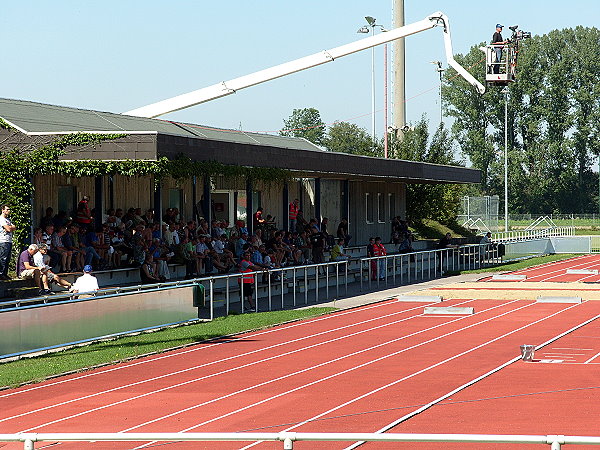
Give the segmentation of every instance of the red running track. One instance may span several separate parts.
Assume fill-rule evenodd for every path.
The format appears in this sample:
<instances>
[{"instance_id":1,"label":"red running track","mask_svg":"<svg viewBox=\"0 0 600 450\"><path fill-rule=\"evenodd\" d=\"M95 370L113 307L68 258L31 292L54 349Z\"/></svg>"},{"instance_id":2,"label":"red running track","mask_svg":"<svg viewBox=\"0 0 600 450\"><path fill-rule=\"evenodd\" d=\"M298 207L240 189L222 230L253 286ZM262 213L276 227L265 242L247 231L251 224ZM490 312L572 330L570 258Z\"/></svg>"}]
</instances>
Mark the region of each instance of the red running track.
<instances>
[{"instance_id":1,"label":"red running track","mask_svg":"<svg viewBox=\"0 0 600 450\"><path fill-rule=\"evenodd\" d=\"M596 283L600 282L600 255L586 255L542 265L531 267L521 270L510 272L511 275L526 275L527 278L521 281L510 281L510 283L521 282L583 282ZM593 271L595 270L599 272L598 274L567 274L568 269ZM493 277L485 277L479 281L491 281Z\"/></svg>"},{"instance_id":2,"label":"red running track","mask_svg":"<svg viewBox=\"0 0 600 450\"><path fill-rule=\"evenodd\" d=\"M470 316L423 316L423 304L390 301L201 345L0 393L0 432L172 432L185 431L208 432L262 431L375 432L400 418L407 418L391 431L473 433L600 434L594 408L600 397L591 384L600 385L596 354L600 354L600 334L596 320L547 346L542 351L570 352L561 362L535 363L514 362L446 399L450 392L488 372L497 369L519 355L519 344L539 345L600 314L600 301L577 304L537 304L529 301L451 300L442 305L474 306L476 313ZM176 443L88 443L85 448L146 448L156 446L171 448L282 448L280 443ZM563 405L574 404L581 408L566 410L561 420L546 413L559 398ZM346 448L348 443L296 443L295 448ZM60 443L60 449L80 448L82 443ZM431 408L411 417L412 413L437 400ZM444 445L423 444L420 448L448 448ZM36 445L36 448L55 447L55 442ZM523 420L533 416L535 424ZM22 448L9 443L5 448ZM573 414L576 420L563 420Z\"/></svg>"}]
</instances>

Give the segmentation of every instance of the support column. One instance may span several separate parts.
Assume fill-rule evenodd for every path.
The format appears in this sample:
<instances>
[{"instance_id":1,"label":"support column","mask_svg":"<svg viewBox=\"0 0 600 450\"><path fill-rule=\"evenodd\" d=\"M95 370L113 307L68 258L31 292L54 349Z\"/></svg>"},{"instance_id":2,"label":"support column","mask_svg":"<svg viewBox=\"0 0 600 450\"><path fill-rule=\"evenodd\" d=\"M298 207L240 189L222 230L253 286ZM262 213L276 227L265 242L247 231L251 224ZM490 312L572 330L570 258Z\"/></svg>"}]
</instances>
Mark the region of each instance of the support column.
<instances>
[{"instance_id":1,"label":"support column","mask_svg":"<svg viewBox=\"0 0 600 450\"><path fill-rule=\"evenodd\" d=\"M34 194L35 190L32 190L29 195L30 215L30 225L29 229L27 245L33 243L33 233L35 226L34 219L35 221L35 212L34 205L35 207ZM34 178L28 175L27 180L32 186L36 186L34 184ZM19 253L22 249L18 248Z\"/></svg>"},{"instance_id":2,"label":"support column","mask_svg":"<svg viewBox=\"0 0 600 450\"><path fill-rule=\"evenodd\" d=\"M321 178L315 178L315 217L317 221L318 224L320 225L322 219L321 214Z\"/></svg>"},{"instance_id":3,"label":"support column","mask_svg":"<svg viewBox=\"0 0 600 450\"><path fill-rule=\"evenodd\" d=\"M254 210L253 201L253 183L251 178L248 178L246 184L246 209L247 213L246 215L247 219L246 222L246 226L248 230L248 234L251 235L253 234L253 208Z\"/></svg>"},{"instance_id":4,"label":"support column","mask_svg":"<svg viewBox=\"0 0 600 450\"><path fill-rule=\"evenodd\" d=\"M197 200L196 187L197 189L197 177L193 175L192 182L192 205L193 203L192 212L192 220L196 221L197 222L198 221Z\"/></svg>"},{"instance_id":5,"label":"support column","mask_svg":"<svg viewBox=\"0 0 600 450\"><path fill-rule=\"evenodd\" d=\"M289 186L287 181L283 183L282 201L283 205L282 212L282 227L285 231L289 229Z\"/></svg>"},{"instance_id":6,"label":"support column","mask_svg":"<svg viewBox=\"0 0 600 450\"><path fill-rule=\"evenodd\" d=\"M160 235L162 239L162 235L163 210L162 205L162 188L160 182L153 178L152 182L154 185L154 200L153 198L154 215L155 219L161 224L160 229Z\"/></svg>"},{"instance_id":7,"label":"support column","mask_svg":"<svg viewBox=\"0 0 600 450\"><path fill-rule=\"evenodd\" d=\"M95 176L94 199L94 206L95 208L94 221L96 229L102 225L102 220L104 208L104 194L103 190L104 182L104 176Z\"/></svg>"},{"instance_id":8,"label":"support column","mask_svg":"<svg viewBox=\"0 0 600 450\"><path fill-rule=\"evenodd\" d=\"M109 205L111 209L114 208L114 179L112 175L111 174L108 178L109 186Z\"/></svg>"},{"instance_id":9,"label":"support column","mask_svg":"<svg viewBox=\"0 0 600 450\"><path fill-rule=\"evenodd\" d=\"M350 203L349 184L349 180L343 180L342 183L342 218L345 218L349 220L350 208Z\"/></svg>"},{"instance_id":10,"label":"support column","mask_svg":"<svg viewBox=\"0 0 600 450\"><path fill-rule=\"evenodd\" d=\"M203 197L204 199L202 205L203 210L204 218L208 223L210 232L212 232L211 228L210 230L212 219L212 211L211 188L211 180L210 176L204 176L203 181Z\"/></svg>"}]
</instances>

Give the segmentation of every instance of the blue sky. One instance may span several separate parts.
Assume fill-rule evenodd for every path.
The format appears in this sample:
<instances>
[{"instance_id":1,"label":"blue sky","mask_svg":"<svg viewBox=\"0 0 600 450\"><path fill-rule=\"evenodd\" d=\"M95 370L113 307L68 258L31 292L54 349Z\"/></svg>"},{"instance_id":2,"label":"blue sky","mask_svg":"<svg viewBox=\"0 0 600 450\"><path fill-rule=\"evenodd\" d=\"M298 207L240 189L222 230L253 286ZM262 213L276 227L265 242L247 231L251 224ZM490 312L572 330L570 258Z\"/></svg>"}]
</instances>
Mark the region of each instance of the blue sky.
<instances>
[{"instance_id":1,"label":"blue sky","mask_svg":"<svg viewBox=\"0 0 600 450\"><path fill-rule=\"evenodd\" d=\"M356 0L287 2L270 0L172 1L145 0L57 1L31 0L18 2L3 2L0 18L0 34L3 42L1 97L12 98L115 112L125 111L353 41L365 36L355 33L369 14L385 27L392 27L392 0L360 1ZM316 107L326 123L347 119L371 131L371 54L368 50L316 68L243 90L233 95L161 117L165 119L250 131L277 132L294 108ZM436 11L442 11L450 17L455 53L466 53L472 45L491 38L496 23L515 24L535 34L544 34L553 29L593 25L600 12L600 4L592 0L554 1L506 1L494 4L478 1L455 1L405 0L405 23L417 21ZM417 121L424 112L436 124L439 116L438 75L430 61L444 60L442 33L437 28L406 38L406 88L408 121ZM380 136L383 130L383 49L379 46L376 50L377 129Z\"/></svg>"}]
</instances>

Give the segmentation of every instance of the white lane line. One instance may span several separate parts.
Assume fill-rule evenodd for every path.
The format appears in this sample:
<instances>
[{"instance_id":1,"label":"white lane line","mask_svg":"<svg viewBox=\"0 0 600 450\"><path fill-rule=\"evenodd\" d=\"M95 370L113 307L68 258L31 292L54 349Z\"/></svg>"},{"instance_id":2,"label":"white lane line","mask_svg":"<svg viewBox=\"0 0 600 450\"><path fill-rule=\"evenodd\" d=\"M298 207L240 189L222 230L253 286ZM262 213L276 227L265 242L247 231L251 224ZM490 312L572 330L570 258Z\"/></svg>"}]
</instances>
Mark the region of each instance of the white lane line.
<instances>
[{"instance_id":1,"label":"white lane line","mask_svg":"<svg viewBox=\"0 0 600 450\"><path fill-rule=\"evenodd\" d=\"M600 352L598 353L584 362L584 364L588 364L595 359L599 357L600 357Z\"/></svg>"},{"instance_id":2,"label":"white lane line","mask_svg":"<svg viewBox=\"0 0 600 450\"><path fill-rule=\"evenodd\" d=\"M295 392L370 365L436 341L471 328L516 312L522 309L532 307L531 303L514 309L464 327L413 345L405 348L346 369L296 387L224 414L213 418L179 431L180 432L186 432L199 427L247 410L254 407ZM170 417L204 406L220 399L214 399L156 419L126 430L120 432L125 432ZM375 348L389 344L385 343L338 358L337 358L313 367L315 368L327 365L341 360L347 357L363 353ZM290 376L311 370L314 368L309 368L261 384L238 391L238 393L254 389L263 385L289 377ZM410 336L407 336L395 339L391 342L400 340ZM136 448L142 448L153 443L148 443ZM432 368L442 364L438 363L429 367ZM237 393L231 393L223 397L228 397ZM470 316L460 318L454 321L462 320ZM420 334L420 332L412 333L412 335ZM418 374L426 370L423 368ZM403 378L406 379L416 374ZM389 385L397 383L397 381ZM473 349L467 351L473 351Z\"/></svg>"},{"instance_id":3,"label":"white lane line","mask_svg":"<svg viewBox=\"0 0 600 450\"><path fill-rule=\"evenodd\" d=\"M230 342L217 342L211 343L209 339L210 345L205 345L198 347L198 343L192 344L194 348L182 351L172 350L167 354L162 354L155 357L150 356L146 359L129 363L126 362L122 365L105 369L99 369L92 372L65 380L61 380L32 387L4 394L0 394L0 398L4 398L25 393L32 391L60 385L87 378L129 368L191 353L211 349L217 345L227 344ZM244 338L252 338L263 335L288 330L300 326L311 325L318 321L327 320L345 315L393 304L398 304L395 302L383 302L363 308L357 308L316 318L285 325L251 334L245 335ZM397 314L420 308L415 307L398 312L389 315ZM231 336L223 336L214 338L214 340L226 338ZM239 332L236 336L244 334ZM378 318L387 317L388 316L382 316ZM142 355L137 358L143 358Z\"/></svg>"},{"instance_id":4,"label":"white lane line","mask_svg":"<svg viewBox=\"0 0 600 450\"><path fill-rule=\"evenodd\" d=\"M565 268L572 268L578 266L571 266L571 263L577 262L581 259L594 259L592 254L582 256L566 260L559 261L530 267L530 268L519 270L510 273L519 274L526 274L533 271L537 271L544 267L548 266L549 267L556 264L561 266L561 269L556 270L565 270Z\"/></svg>"},{"instance_id":5,"label":"white lane line","mask_svg":"<svg viewBox=\"0 0 600 450\"><path fill-rule=\"evenodd\" d=\"M98 396L150 382L181 374L216 364L240 358L246 356L304 340L314 338L322 335L352 327L391 316L397 315L400 313L392 313L387 315L378 317L332 329L280 343L224 358L199 365L190 367L150 378L145 379L86 395L64 401L4 418L0 419L0 423L6 421L31 414L34 414L57 407ZM395 324L403 320L383 324L371 329L364 330L364 332L374 329ZM255 361L257 363L268 361L274 357ZM419 306L404 311L419 310L423 307ZM420 314L408 317L410 318L417 317ZM322 341L326 343L330 341Z\"/></svg>"},{"instance_id":6,"label":"white lane line","mask_svg":"<svg viewBox=\"0 0 600 450\"><path fill-rule=\"evenodd\" d=\"M318 419L333 412L383 390L421 374L427 371L479 349L491 344L506 337L540 322L548 319L564 311L563 310L516 329L483 343L469 349L404 377L382 386L337 406L281 431L289 431ZM416 410L420 412L445 399L476 381L472 381L464 385ZM517 356L506 363L475 379L477 381L483 377L500 369L511 363L521 359L521 356ZM375 433L381 433L394 426L400 421L395 421ZM257 444L258 442L242 447L242 450L247 449ZM359 442L347 448L353 448L362 444L364 442ZM404 417L411 416L418 413L414 412ZM578 306L580 304L571 306L571 307ZM516 311L523 308L517 308Z\"/></svg>"},{"instance_id":7,"label":"white lane line","mask_svg":"<svg viewBox=\"0 0 600 450\"><path fill-rule=\"evenodd\" d=\"M595 349L587 348L561 348L553 347L552 350L567 350L584 351L591 351Z\"/></svg>"},{"instance_id":8,"label":"white lane line","mask_svg":"<svg viewBox=\"0 0 600 450\"><path fill-rule=\"evenodd\" d=\"M538 281L547 281L554 278L565 275L565 268L562 268L554 270L538 275L528 276L527 282L537 278L542 279ZM589 262L585 262L573 265L569 265L568 268L572 269L579 268L585 268L600 267L600 263L595 263L591 264L591 266ZM555 273L557 275L548 276Z\"/></svg>"},{"instance_id":9,"label":"white lane line","mask_svg":"<svg viewBox=\"0 0 600 450\"><path fill-rule=\"evenodd\" d=\"M415 416L466 388L476 383L486 377L521 359L521 356L517 356L492 370L464 384L433 401L423 406L412 412L407 414L379 429L376 433L383 433L393 428L399 424ZM562 310L512 331L495 339L497 340L534 325L583 304L583 303L570 306ZM548 340L536 347L536 349L540 349L546 346L577 329L598 318L600 315L598 315L592 319L587 320ZM344 449L349 450L356 448L364 444L364 441L359 441Z\"/></svg>"},{"instance_id":10,"label":"white lane line","mask_svg":"<svg viewBox=\"0 0 600 450\"><path fill-rule=\"evenodd\" d=\"M194 383L258 364L276 359L316 347L352 337L378 329L413 319L421 316L419 314L364 330L353 333L286 352L231 368L183 382L178 383L121 400L90 409L27 429L19 432L28 432L35 429L100 410L152 395L186 385ZM60 406L74 401L73 399L60 404L50 405L34 411L30 411L0 420L3 421ZM184 372L198 368L203 366L197 366L192 368L184 369L178 372ZM430 328L438 328L454 321L450 321ZM162 378L172 375L172 373L155 378ZM121 386L108 391L113 391L123 388ZM143 382L137 382L130 385L128 387L139 384ZM259 349L248 353L258 353ZM89 394L87 398L95 396L95 394ZM212 365L214 362L203 365L205 366ZM416 334L429 330L422 330ZM421 306L412 309L421 309ZM499 305L491 309L503 306ZM306 339L305 337L296 340ZM229 359L234 359L234 357L230 357Z\"/></svg>"}]
</instances>

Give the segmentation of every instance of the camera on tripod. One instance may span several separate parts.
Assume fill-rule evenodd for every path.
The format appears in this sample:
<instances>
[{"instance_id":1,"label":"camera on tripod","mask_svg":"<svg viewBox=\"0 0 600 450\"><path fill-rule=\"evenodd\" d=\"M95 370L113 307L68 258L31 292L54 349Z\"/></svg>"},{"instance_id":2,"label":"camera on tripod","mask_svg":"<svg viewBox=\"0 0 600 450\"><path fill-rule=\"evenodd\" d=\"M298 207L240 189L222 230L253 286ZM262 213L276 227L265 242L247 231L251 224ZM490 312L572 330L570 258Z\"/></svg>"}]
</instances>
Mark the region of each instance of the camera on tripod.
<instances>
[{"instance_id":1,"label":"camera on tripod","mask_svg":"<svg viewBox=\"0 0 600 450\"><path fill-rule=\"evenodd\" d=\"M518 25L513 25L515 26L510 26L509 28L513 33L510 40L512 41L516 41L524 39L527 39L531 38L531 32L521 31L523 30L518 30Z\"/></svg>"}]
</instances>

